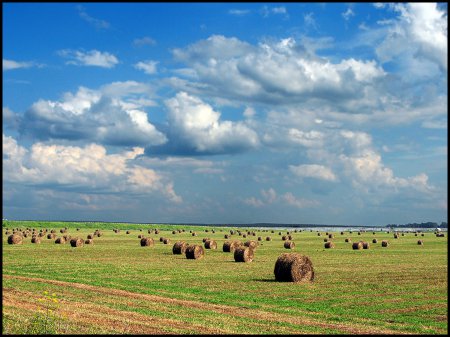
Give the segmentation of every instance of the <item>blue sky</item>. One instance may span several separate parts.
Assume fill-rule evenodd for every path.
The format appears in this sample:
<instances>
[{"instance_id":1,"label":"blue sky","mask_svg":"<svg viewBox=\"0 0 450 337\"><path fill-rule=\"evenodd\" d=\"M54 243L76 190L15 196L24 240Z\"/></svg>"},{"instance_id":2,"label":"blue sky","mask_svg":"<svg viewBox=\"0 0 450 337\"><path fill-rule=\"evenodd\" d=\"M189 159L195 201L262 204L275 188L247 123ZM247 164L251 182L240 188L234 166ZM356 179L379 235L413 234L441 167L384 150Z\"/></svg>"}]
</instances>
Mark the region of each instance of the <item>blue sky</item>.
<instances>
[{"instance_id":1,"label":"blue sky","mask_svg":"<svg viewBox=\"0 0 450 337\"><path fill-rule=\"evenodd\" d=\"M258 222L369 225L434 221L447 221L447 115L447 4L316 3L3 3L3 217L8 219L93 220L143 222L252 223Z\"/></svg>"}]
</instances>

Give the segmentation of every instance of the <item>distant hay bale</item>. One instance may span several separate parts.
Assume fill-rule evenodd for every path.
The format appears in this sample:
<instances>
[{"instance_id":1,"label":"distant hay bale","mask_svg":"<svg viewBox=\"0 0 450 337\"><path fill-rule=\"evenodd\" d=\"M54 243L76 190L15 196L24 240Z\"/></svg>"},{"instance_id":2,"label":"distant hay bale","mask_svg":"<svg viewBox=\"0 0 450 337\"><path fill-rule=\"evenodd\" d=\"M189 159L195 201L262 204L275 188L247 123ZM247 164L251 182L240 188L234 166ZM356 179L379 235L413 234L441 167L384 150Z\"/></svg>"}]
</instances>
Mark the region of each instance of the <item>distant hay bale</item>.
<instances>
[{"instance_id":1,"label":"distant hay bale","mask_svg":"<svg viewBox=\"0 0 450 337\"><path fill-rule=\"evenodd\" d=\"M309 257L302 255L298 253L284 253L279 256L275 264L274 272L276 281L283 282L312 282L314 279L314 271L312 263Z\"/></svg>"},{"instance_id":2,"label":"distant hay bale","mask_svg":"<svg viewBox=\"0 0 450 337\"><path fill-rule=\"evenodd\" d=\"M282 232L279 232L278 235L282 235Z\"/></svg>"},{"instance_id":3,"label":"distant hay bale","mask_svg":"<svg viewBox=\"0 0 450 337\"><path fill-rule=\"evenodd\" d=\"M361 232L358 232L358 235L361 235Z\"/></svg>"},{"instance_id":4,"label":"distant hay bale","mask_svg":"<svg viewBox=\"0 0 450 337\"><path fill-rule=\"evenodd\" d=\"M388 247L388 245L389 245L387 240L382 240L381 245L382 243L382 247Z\"/></svg>"},{"instance_id":5,"label":"distant hay bale","mask_svg":"<svg viewBox=\"0 0 450 337\"><path fill-rule=\"evenodd\" d=\"M148 237L142 237L140 241L140 245L143 246L153 246L154 244L154 240L152 238Z\"/></svg>"},{"instance_id":6,"label":"distant hay bale","mask_svg":"<svg viewBox=\"0 0 450 337\"><path fill-rule=\"evenodd\" d=\"M81 238L74 238L70 240L70 243L72 247L79 247L83 246L84 242L85 241Z\"/></svg>"},{"instance_id":7,"label":"distant hay bale","mask_svg":"<svg viewBox=\"0 0 450 337\"><path fill-rule=\"evenodd\" d=\"M242 237L245 238L247 237L247 234L243 234Z\"/></svg>"},{"instance_id":8,"label":"distant hay bale","mask_svg":"<svg viewBox=\"0 0 450 337\"><path fill-rule=\"evenodd\" d=\"M169 244L170 243L170 239L169 238L165 238L163 241L163 244Z\"/></svg>"},{"instance_id":9,"label":"distant hay bale","mask_svg":"<svg viewBox=\"0 0 450 337\"><path fill-rule=\"evenodd\" d=\"M88 234L87 237L87 239L93 239L94 238L94 234Z\"/></svg>"},{"instance_id":10,"label":"distant hay bale","mask_svg":"<svg viewBox=\"0 0 450 337\"><path fill-rule=\"evenodd\" d=\"M438 233L437 232L436 237L445 237L444 233Z\"/></svg>"},{"instance_id":11,"label":"distant hay bale","mask_svg":"<svg viewBox=\"0 0 450 337\"><path fill-rule=\"evenodd\" d=\"M100 237L104 234L99 231L93 234L96 235L94 236Z\"/></svg>"},{"instance_id":12,"label":"distant hay bale","mask_svg":"<svg viewBox=\"0 0 450 337\"><path fill-rule=\"evenodd\" d=\"M49 232L52 233L56 233L56 230L53 229Z\"/></svg>"},{"instance_id":13,"label":"distant hay bale","mask_svg":"<svg viewBox=\"0 0 450 337\"><path fill-rule=\"evenodd\" d=\"M176 234L177 233L174 229L172 232L172 234Z\"/></svg>"},{"instance_id":14,"label":"distant hay bale","mask_svg":"<svg viewBox=\"0 0 450 337\"><path fill-rule=\"evenodd\" d=\"M423 233L421 234L422 238L425 234Z\"/></svg>"},{"instance_id":15,"label":"distant hay bale","mask_svg":"<svg viewBox=\"0 0 450 337\"><path fill-rule=\"evenodd\" d=\"M217 242L213 240L206 240L204 244L205 244L205 248L208 249L217 249Z\"/></svg>"},{"instance_id":16,"label":"distant hay bale","mask_svg":"<svg viewBox=\"0 0 450 337\"><path fill-rule=\"evenodd\" d=\"M63 237L67 243L71 238L71 236L69 235L64 235Z\"/></svg>"},{"instance_id":17,"label":"distant hay bale","mask_svg":"<svg viewBox=\"0 0 450 337\"><path fill-rule=\"evenodd\" d=\"M198 235L194 232L192 232L192 236L196 236Z\"/></svg>"},{"instance_id":18,"label":"distant hay bale","mask_svg":"<svg viewBox=\"0 0 450 337\"><path fill-rule=\"evenodd\" d=\"M293 240L293 237L290 235L288 235L287 238L287 240Z\"/></svg>"},{"instance_id":19,"label":"distant hay bale","mask_svg":"<svg viewBox=\"0 0 450 337\"><path fill-rule=\"evenodd\" d=\"M60 229L60 233L64 233L68 230L63 229Z\"/></svg>"},{"instance_id":20,"label":"distant hay bale","mask_svg":"<svg viewBox=\"0 0 450 337\"><path fill-rule=\"evenodd\" d=\"M282 241L286 241L288 239L287 235L283 235L281 239Z\"/></svg>"},{"instance_id":21,"label":"distant hay bale","mask_svg":"<svg viewBox=\"0 0 450 337\"><path fill-rule=\"evenodd\" d=\"M318 231L317 236L321 236L321 233L319 232Z\"/></svg>"},{"instance_id":22,"label":"distant hay bale","mask_svg":"<svg viewBox=\"0 0 450 337\"><path fill-rule=\"evenodd\" d=\"M406 234L402 233L401 232L401 236L404 236Z\"/></svg>"},{"instance_id":23,"label":"distant hay bale","mask_svg":"<svg viewBox=\"0 0 450 337\"><path fill-rule=\"evenodd\" d=\"M163 242L165 238L164 237L160 237L159 240L161 242Z\"/></svg>"},{"instance_id":24,"label":"distant hay bale","mask_svg":"<svg viewBox=\"0 0 450 337\"><path fill-rule=\"evenodd\" d=\"M398 237L398 234L394 234L394 239L398 239L399 235Z\"/></svg>"},{"instance_id":25,"label":"distant hay bale","mask_svg":"<svg viewBox=\"0 0 450 337\"><path fill-rule=\"evenodd\" d=\"M204 243L208 240L210 240L210 238L203 238L202 241Z\"/></svg>"},{"instance_id":26,"label":"distant hay bale","mask_svg":"<svg viewBox=\"0 0 450 337\"><path fill-rule=\"evenodd\" d=\"M417 243L419 245L423 245L423 240L418 240Z\"/></svg>"},{"instance_id":27,"label":"distant hay bale","mask_svg":"<svg viewBox=\"0 0 450 337\"><path fill-rule=\"evenodd\" d=\"M369 242L363 242L363 249L369 249L370 247Z\"/></svg>"},{"instance_id":28,"label":"distant hay bale","mask_svg":"<svg viewBox=\"0 0 450 337\"><path fill-rule=\"evenodd\" d=\"M144 237L141 233L140 235L138 235L139 240L140 239Z\"/></svg>"},{"instance_id":29,"label":"distant hay bale","mask_svg":"<svg viewBox=\"0 0 450 337\"><path fill-rule=\"evenodd\" d=\"M231 252L233 253L237 247L241 246L243 244L239 241L225 241L223 245L223 252Z\"/></svg>"},{"instance_id":30,"label":"distant hay bale","mask_svg":"<svg viewBox=\"0 0 450 337\"><path fill-rule=\"evenodd\" d=\"M54 233L50 233L47 235L47 239L54 239L55 238L55 234Z\"/></svg>"},{"instance_id":31,"label":"distant hay bale","mask_svg":"<svg viewBox=\"0 0 450 337\"><path fill-rule=\"evenodd\" d=\"M362 241L358 241L360 242L354 242L352 245L352 249L355 250L359 250L363 249L363 245Z\"/></svg>"},{"instance_id":32,"label":"distant hay bale","mask_svg":"<svg viewBox=\"0 0 450 337\"><path fill-rule=\"evenodd\" d=\"M11 234L13 235L8 236L7 242L9 243L7 244L21 244L23 243L23 239L22 236L15 234Z\"/></svg>"},{"instance_id":33,"label":"distant hay bale","mask_svg":"<svg viewBox=\"0 0 450 337\"><path fill-rule=\"evenodd\" d=\"M294 249L295 247L295 243L292 241L287 240L287 241L284 242L284 248L289 249Z\"/></svg>"},{"instance_id":34,"label":"distant hay bale","mask_svg":"<svg viewBox=\"0 0 450 337\"><path fill-rule=\"evenodd\" d=\"M84 241L84 244L89 244L93 245L94 244L94 240L92 239L88 239Z\"/></svg>"},{"instance_id":35,"label":"distant hay bale","mask_svg":"<svg viewBox=\"0 0 450 337\"><path fill-rule=\"evenodd\" d=\"M41 242L40 238L38 237L40 236L34 236L33 238L32 236L31 243L40 244Z\"/></svg>"},{"instance_id":36,"label":"distant hay bale","mask_svg":"<svg viewBox=\"0 0 450 337\"><path fill-rule=\"evenodd\" d=\"M150 230L149 228L147 232L149 233L147 234L149 234L153 233L152 232L151 228Z\"/></svg>"},{"instance_id":37,"label":"distant hay bale","mask_svg":"<svg viewBox=\"0 0 450 337\"><path fill-rule=\"evenodd\" d=\"M273 239L269 236L268 236L264 239L267 241L271 241Z\"/></svg>"},{"instance_id":38,"label":"distant hay bale","mask_svg":"<svg viewBox=\"0 0 450 337\"><path fill-rule=\"evenodd\" d=\"M344 235L344 232L342 231L339 233L342 235Z\"/></svg>"},{"instance_id":39,"label":"distant hay bale","mask_svg":"<svg viewBox=\"0 0 450 337\"><path fill-rule=\"evenodd\" d=\"M328 234L328 238L334 238L334 235L332 234Z\"/></svg>"},{"instance_id":40,"label":"distant hay bale","mask_svg":"<svg viewBox=\"0 0 450 337\"><path fill-rule=\"evenodd\" d=\"M185 254L186 250L186 249L189 245L190 244L183 241L179 241L175 243L172 250L173 252L173 254Z\"/></svg>"},{"instance_id":41,"label":"distant hay bale","mask_svg":"<svg viewBox=\"0 0 450 337\"><path fill-rule=\"evenodd\" d=\"M239 246L234 252L234 260L237 262L252 262L254 258L254 250L252 247L246 246Z\"/></svg>"},{"instance_id":42,"label":"distant hay bale","mask_svg":"<svg viewBox=\"0 0 450 337\"><path fill-rule=\"evenodd\" d=\"M262 241L262 237L260 235L257 239L258 241Z\"/></svg>"},{"instance_id":43,"label":"distant hay bale","mask_svg":"<svg viewBox=\"0 0 450 337\"><path fill-rule=\"evenodd\" d=\"M325 243L324 246L326 249L333 248L335 248L335 244L331 241L329 241Z\"/></svg>"},{"instance_id":44,"label":"distant hay bale","mask_svg":"<svg viewBox=\"0 0 450 337\"><path fill-rule=\"evenodd\" d=\"M81 228L77 228L76 231L79 231L80 229Z\"/></svg>"},{"instance_id":45,"label":"distant hay bale","mask_svg":"<svg viewBox=\"0 0 450 337\"><path fill-rule=\"evenodd\" d=\"M66 242L66 241L63 237L59 237L55 240L55 244L65 244Z\"/></svg>"},{"instance_id":46,"label":"distant hay bale","mask_svg":"<svg viewBox=\"0 0 450 337\"><path fill-rule=\"evenodd\" d=\"M256 249L258 246L259 245L257 241L251 240L247 241L244 244L244 246L249 247L253 249Z\"/></svg>"},{"instance_id":47,"label":"distant hay bale","mask_svg":"<svg viewBox=\"0 0 450 337\"><path fill-rule=\"evenodd\" d=\"M128 229L126 232L126 234L130 234L131 233Z\"/></svg>"},{"instance_id":48,"label":"distant hay bale","mask_svg":"<svg viewBox=\"0 0 450 337\"><path fill-rule=\"evenodd\" d=\"M157 229L156 228L154 233L156 234L159 234L159 230Z\"/></svg>"},{"instance_id":49,"label":"distant hay bale","mask_svg":"<svg viewBox=\"0 0 450 337\"><path fill-rule=\"evenodd\" d=\"M345 241L346 242L352 243L350 242L352 242L350 238L346 238Z\"/></svg>"},{"instance_id":50,"label":"distant hay bale","mask_svg":"<svg viewBox=\"0 0 450 337\"><path fill-rule=\"evenodd\" d=\"M372 241L372 243L378 243L378 241L375 237Z\"/></svg>"},{"instance_id":51,"label":"distant hay bale","mask_svg":"<svg viewBox=\"0 0 450 337\"><path fill-rule=\"evenodd\" d=\"M328 242L328 238L324 238L323 242L324 240L324 242Z\"/></svg>"},{"instance_id":52,"label":"distant hay bale","mask_svg":"<svg viewBox=\"0 0 450 337\"><path fill-rule=\"evenodd\" d=\"M227 235L226 233L224 236L225 239L228 239L229 237L228 233Z\"/></svg>"},{"instance_id":53,"label":"distant hay bale","mask_svg":"<svg viewBox=\"0 0 450 337\"><path fill-rule=\"evenodd\" d=\"M199 259L203 258L204 254L204 250L202 246L198 245L194 244L196 245L188 245L185 251L185 255L187 259Z\"/></svg>"}]
</instances>

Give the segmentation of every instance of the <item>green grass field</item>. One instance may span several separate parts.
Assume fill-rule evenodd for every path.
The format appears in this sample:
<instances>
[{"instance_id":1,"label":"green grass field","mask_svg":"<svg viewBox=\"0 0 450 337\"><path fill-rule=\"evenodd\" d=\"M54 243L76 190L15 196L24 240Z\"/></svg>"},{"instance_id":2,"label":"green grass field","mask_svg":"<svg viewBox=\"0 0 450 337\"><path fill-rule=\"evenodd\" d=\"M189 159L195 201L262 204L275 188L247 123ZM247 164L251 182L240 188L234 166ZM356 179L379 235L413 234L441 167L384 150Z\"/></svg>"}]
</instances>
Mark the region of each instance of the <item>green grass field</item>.
<instances>
[{"instance_id":1,"label":"green grass field","mask_svg":"<svg viewBox=\"0 0 450 337\"><path fill-rule=\"evenodd\" d=\"M236 234L230 237L243 242L263 237L251 263L236 263L232 254L223 252L224 234L234 227L224 228L203 227L198 226L91 223L17 222L3 222L3 334L34 333L30 329L40 319L41 324L51 324L54 333L101 334L212 334L448 334L448 280L447 237L437 237L430 231L423 237L408 233L394 240L392 233L381 232L345 233L336 232L333 241L337 247L330 249L324 249L325 231L319 237L316 231L290 232L297 246L291 251L307 255L312 260L316 279L311 283L276 283L273 270L277 256L290 251L285 249L279 231L246 229L256 232L256 236L249 236L245 239ZM60 245L43 236L41 244L31 244L31 234L19 245L7 245L6 227L57 229L56 237L61 236L59 229L67 226L69 235L84 238L98 228L104 235L94 239L94 245L72 248L69 243ZM184 255L172 255L173 244L179 240L200 244L205 236L218 242L217 250L205 250L205 257L199 260L187 260ZM370 243L370 250L352 250L351 244L343 241L348 237L355 241L363 240ZM140 247L140 233L156 240L153 247ZM42 323L47 311L48 301L53 305L49 321ZM160 228L160 234L148 234L147 229ZM166 245L159 241L159 237L167 237L172 241ZM381 240L389 240L389 248L381 247ZM45 297L44 293L53 294L54 301ZM182 229L186 232L172 234L172 230ZM424 246L417 245L418 239L424 239ZM121 228L121 233L114 233L113 228ZM195 231L198 235L193 238L189 230ZM265 241L265 236L271 236L273 241ZM379 243L372 243L372 238L377 238Z\"/></svg>"}]
</instances>

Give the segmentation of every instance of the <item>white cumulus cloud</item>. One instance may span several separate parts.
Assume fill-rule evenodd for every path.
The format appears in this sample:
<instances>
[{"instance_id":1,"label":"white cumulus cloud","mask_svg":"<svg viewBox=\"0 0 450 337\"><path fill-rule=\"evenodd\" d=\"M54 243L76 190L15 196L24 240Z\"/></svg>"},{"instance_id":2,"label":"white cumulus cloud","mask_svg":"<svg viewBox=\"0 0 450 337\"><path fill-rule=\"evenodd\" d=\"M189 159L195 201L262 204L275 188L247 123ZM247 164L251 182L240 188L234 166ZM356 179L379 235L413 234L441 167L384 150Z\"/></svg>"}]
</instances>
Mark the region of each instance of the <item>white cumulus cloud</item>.
<instances>
[{"instance_id":1,"label":"white cumulus cloud","mask_svg":"<svg viewBox=\"0 0 450 337\"><path fill-rule=\"evenodd\" d=\"M105 68L112 68L116 66L119 62L116 56L107 52L103 52L96 50L87 51L87 52L82 51L65 49L58 52L60 56L71 59L65 63L81 66L95 66Z\"/></svg>"}]
</instances>

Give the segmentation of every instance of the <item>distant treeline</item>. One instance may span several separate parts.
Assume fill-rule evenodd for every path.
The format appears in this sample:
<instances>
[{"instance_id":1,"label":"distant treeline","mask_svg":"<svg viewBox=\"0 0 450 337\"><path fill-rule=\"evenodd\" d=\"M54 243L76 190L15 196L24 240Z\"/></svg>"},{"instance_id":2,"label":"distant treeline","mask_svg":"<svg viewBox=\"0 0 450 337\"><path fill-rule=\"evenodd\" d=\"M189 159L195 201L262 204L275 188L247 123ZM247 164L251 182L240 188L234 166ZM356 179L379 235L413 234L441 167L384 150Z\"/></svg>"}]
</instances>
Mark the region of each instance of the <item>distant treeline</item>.
<instances>
[{"instance_id":1,"label":"distant treeline","mask_svg":"<svg viewBox=\"0 0 450 337\"><path fill-rule=\"evenodd\" d=\"M447 222L443 222L440 224L439 224L435 222L427 222L423 223L416 223L400 224L402 225L396 224L390 224L385 227L398 227L402 228L406 227L417 228L448 228L448 224Z\"/></svg>"}]
</instances>

